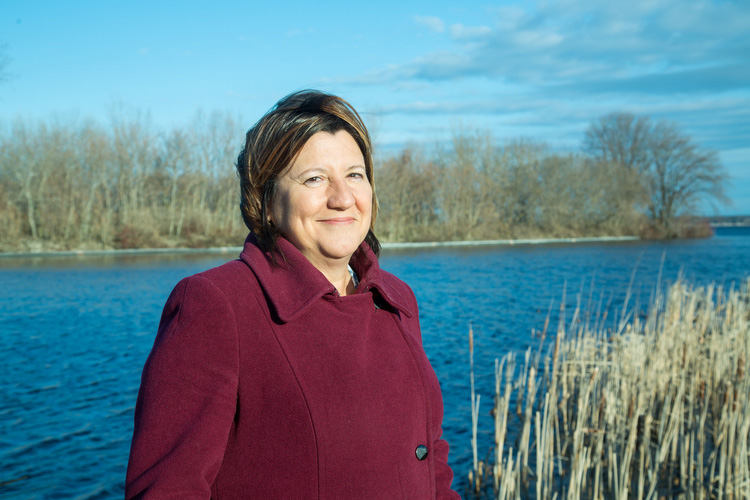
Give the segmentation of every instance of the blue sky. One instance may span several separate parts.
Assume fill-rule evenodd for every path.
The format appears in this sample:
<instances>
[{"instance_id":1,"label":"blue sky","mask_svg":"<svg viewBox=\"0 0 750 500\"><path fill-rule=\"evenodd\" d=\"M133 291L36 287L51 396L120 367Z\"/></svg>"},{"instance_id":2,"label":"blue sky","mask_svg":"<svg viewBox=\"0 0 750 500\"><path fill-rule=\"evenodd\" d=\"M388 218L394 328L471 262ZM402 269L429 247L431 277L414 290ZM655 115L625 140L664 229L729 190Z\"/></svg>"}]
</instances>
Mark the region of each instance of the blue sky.
<instances>
[{"instance_id":1,"label":"blue sky","mask_svg":"<svg viewBox=\"0 0 750 500\"><path fill-rule=\"evenodd\" d=\"M521 137L544 141L559 149L578 150L587 124L605 113L623 111L673 121L702 147L717 150L732 179L726 191L735 204L719 209L720 214L750 213L750 2L738 1L642 0L604 2L595 0L463 2L392 1L368 2L255 2L59 1L0 0L0 40L10 61L6 69L12 78L0 85L0 120L92 117L105 121L116 105L149 113L155 126L187 125L198 111L227 111L241 116L248 127L279 98L292 91L312 86L343 95L362 113L380 147L392 149L411 143L430 145L448 139L456 129L489 131L500 142Z\"/></svg>"}]
</instances>

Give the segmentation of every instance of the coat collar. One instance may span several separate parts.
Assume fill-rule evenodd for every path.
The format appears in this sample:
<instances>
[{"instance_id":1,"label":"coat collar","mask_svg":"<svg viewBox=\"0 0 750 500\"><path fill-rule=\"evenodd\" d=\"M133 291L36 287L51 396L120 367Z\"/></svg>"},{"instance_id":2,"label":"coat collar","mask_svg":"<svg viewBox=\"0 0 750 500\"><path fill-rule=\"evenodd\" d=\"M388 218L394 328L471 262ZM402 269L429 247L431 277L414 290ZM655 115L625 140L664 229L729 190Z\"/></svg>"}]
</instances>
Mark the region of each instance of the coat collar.
<instances>
[{"instance_id":1,"label":"coat collar","mask_svg":"<svg viewBox=\"0 0 750 500\"><path fill-rule=\"evenodd\" d=\"M254 235L249 233L239 258L249 266L255 275L270 304L283 324L292 321L324 295L337 295L336 289L319 270L312 265L292 244L282 237L278 238L278 246L283 256L276 259L278 265L274 266L269 253L260 248ZM392 307L411 318L415 312L407 305L411 302L403 294L401 287L396 287L392 276L381 271L377 258L364 241L349 261L359 278L357 293L363 293L370 289L376 289L381 297Z\"/></svg>"}]
</instances>

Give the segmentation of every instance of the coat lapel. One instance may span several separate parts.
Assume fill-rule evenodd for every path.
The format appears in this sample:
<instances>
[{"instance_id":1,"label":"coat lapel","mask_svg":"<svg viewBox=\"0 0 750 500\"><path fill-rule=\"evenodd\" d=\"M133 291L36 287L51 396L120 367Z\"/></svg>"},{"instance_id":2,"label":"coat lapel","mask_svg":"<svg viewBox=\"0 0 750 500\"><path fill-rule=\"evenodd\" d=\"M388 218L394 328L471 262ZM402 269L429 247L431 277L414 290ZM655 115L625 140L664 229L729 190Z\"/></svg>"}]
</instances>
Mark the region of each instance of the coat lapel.
<instances>
[{"instance_id":1,"label":"coat lapel","mask_svg":"<svg viewBox=\"0 0 750 500\"><path fill-rule=\"evenodd\" d=\"M276 259L276 266L272 261L270 255L259 247L255 236L251 233L246 240L240 258L255 274L271 308L282 323L290 322L300 315L317 300L327 294L337 294L336 289L293 245L283 238L278 238L278 246L284 256ZM377 258L367 244L363 242L350 261L360 280L358 293L374 288L394 308L410 317L415 313L407 306L409 302L398 289L386 280L384 274L380 269Z\"/></svg>"}]
</instances>

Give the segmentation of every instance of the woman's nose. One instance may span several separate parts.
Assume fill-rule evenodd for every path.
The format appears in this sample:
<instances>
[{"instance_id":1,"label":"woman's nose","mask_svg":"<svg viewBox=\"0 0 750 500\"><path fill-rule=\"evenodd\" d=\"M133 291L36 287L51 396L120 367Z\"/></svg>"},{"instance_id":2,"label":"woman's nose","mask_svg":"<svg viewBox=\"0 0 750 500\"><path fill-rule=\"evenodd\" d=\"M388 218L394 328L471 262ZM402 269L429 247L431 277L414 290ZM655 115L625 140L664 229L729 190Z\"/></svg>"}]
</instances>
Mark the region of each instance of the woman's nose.
<instances>
[{"instance_id":1,"label":"woman's nose","mask_svg":"<svg viewBox=\"0 0 750 500\"><path fill-rule=\"evenodd\" d=\"M330 208L341 209L346 209L351 207L355 202L355 198L352 189L345 180L338 180L330 183L329 188L328 205Z\"/></svg>"}]
</instances>

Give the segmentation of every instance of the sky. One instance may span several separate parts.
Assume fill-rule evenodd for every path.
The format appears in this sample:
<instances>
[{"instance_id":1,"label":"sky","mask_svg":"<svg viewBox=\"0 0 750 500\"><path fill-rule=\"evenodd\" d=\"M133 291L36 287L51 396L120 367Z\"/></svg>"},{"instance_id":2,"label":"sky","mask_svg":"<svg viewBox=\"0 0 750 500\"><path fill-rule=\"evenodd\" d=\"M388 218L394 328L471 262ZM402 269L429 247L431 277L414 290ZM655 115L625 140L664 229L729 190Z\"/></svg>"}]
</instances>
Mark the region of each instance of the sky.
<instances>
[{"instance_id":1,"label":"sky","mask_svg":"<svg viewBox=\"0 0 750 500\"><path fill-rule=\"evenodd\" d=\"M726 188L732 205L703 208L706 214L750 214L750 2L742 1L663 0L461 1L300 2L216 1L212 2L117 0L0 0L0 58L7 57L5 82L0 83L0 121L90 118L106 122L117 107L147 114L160 127L187 125L199 112L221 111L240 116L247 129L283 95L305 88L317 88L343 96L362 114L379 148L396 151L408 145L427 147L449 140L457 131L488 131L498 143L523 138L547 143L556 150L580 151L584 130L596 119L610 112L626 112L674 123L703 149L716 150L731 179Z\"/></svg>"}]
</instances>

